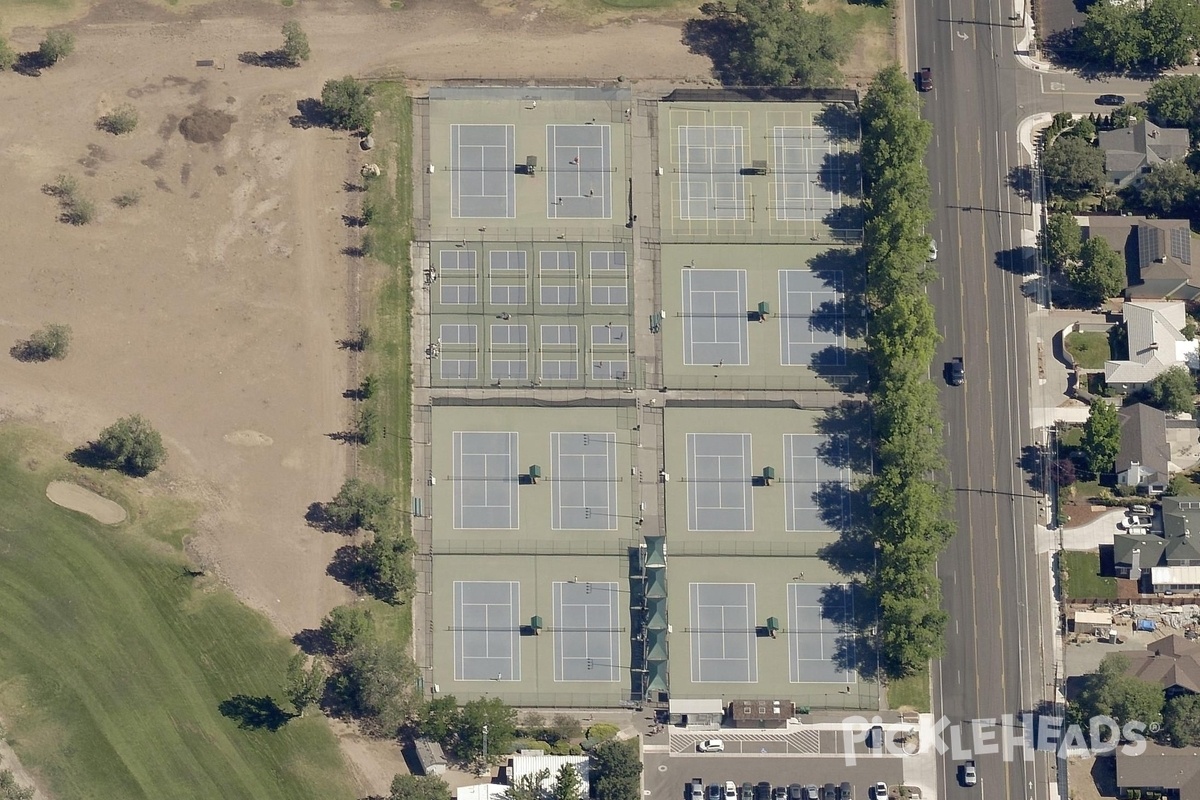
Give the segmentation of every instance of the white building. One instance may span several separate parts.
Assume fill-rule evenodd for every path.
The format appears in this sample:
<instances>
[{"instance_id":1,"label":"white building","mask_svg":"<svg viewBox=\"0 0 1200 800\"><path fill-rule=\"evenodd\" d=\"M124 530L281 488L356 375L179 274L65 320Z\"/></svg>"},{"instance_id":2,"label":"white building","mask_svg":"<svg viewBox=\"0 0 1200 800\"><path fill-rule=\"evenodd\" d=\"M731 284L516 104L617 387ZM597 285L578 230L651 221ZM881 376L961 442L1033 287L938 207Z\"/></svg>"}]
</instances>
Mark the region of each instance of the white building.
<instances>
[{"instance_id":1,"label":"white building","mask_svg":"<svg viewBox=\"0 0 1200 800\"><path fill-rule=\"evenodd\" d=\"M547 755L540 751L524 751L508 759L507 780L510 786L525 776L532 775L545 770L547 775L542 782L543 789L548 792L553 786L560 768L565 764L570 765L576 769L580 778L580 800L586 800L589 793L590 761L587 755L562 756L558 755Z\"/></svg>"},{"instance_id":2,"label":"white building","mask_svg":"<svg viewBox=\"0 0 1200 800\"><path fill-rule=\"evenodd\" d=\"M1108 360L1105 365L1105 378L1108 385L1117 391L1129 392L1140 388L1155 377L1175 365L1183 365L1194 371L1200 368L1199 343L1184 336L1182 332L1187 323L1185 302L1179 301L1168 302L1139 300L1124 302L1123 314L1127 332L1129 356L1128 360Z\"/></svg>"}]
</instances>

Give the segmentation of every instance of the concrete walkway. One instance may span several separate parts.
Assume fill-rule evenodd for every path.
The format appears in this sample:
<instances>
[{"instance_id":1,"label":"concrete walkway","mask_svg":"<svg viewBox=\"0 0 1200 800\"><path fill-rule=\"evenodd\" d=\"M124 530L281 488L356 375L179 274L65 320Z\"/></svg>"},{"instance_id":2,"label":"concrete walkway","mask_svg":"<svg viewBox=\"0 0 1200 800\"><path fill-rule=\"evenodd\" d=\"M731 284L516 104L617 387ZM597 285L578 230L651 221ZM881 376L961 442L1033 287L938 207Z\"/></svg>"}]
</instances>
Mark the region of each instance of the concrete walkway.
<instances>
[{"instance_id":1,"label":"concrete walkway","mask_svg":"<svg viewBox=\"0 0 1200 800\"><path fill-rule=\"evenodd\" d=\"M1090 551L1098 549L1102 545L1111 545L1115 534L1119 532L1116 524L1126 517L1123 509L1116 509L1100 516L1083 525L1064 529L1062 533L1062 546L1064 550L1081 551Z\"/></svg>"}]
</instances>

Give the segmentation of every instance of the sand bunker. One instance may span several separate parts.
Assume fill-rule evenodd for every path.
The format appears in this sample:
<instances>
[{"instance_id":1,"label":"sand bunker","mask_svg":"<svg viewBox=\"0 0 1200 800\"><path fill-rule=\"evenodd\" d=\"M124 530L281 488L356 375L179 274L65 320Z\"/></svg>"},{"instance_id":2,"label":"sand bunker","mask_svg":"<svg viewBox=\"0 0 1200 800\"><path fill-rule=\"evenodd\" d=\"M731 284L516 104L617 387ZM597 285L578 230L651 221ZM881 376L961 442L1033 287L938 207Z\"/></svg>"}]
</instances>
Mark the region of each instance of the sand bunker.
<instances>
[{"instance_id":1,"label":"sand bunker","mask_svg":"<svg viewBox=\"0 0 1200 800\"><path fill-rule=\"evenodd\" d=\"M259 446L269 446L273 444L273 439L266 435L256 431L250 430L239 430L224 435L223 439L228 443L240 446L256 447Z\"/></svg>"},{"instance_id":2,"label":"sand bunker","mask_svg":"<svg viewBox=\"0 0 1200 800\"><path fill-rule=\"evenodd\" d=\"M60 481L54 481L47 486L46 495L55 504L87 515L104 524L113 525L126 521L127 511L120 505L76 484Z\"/></svg>"}]
</instances>

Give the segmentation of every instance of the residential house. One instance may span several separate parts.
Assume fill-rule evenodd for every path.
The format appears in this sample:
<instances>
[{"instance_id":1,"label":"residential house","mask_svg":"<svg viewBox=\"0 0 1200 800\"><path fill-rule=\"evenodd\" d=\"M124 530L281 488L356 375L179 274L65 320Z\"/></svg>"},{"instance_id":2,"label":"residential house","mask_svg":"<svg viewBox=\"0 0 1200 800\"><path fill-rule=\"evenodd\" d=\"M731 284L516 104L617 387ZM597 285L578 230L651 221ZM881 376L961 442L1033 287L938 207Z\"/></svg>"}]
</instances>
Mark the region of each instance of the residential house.
<instances>
[{"instance_id":1,"label":"residential house","mask_svg":"<svg viewBox=\"0 0 1200 800\"><path fill-rule=\"evenodd\" d=\"M1169 800L1200 800L1200 748L1176 748L1147 744L1144 751L1136 755L1118 747L1116 754L1116 773L1117 793L1119 797L1128 797L1131 790L1140 789L1143 795L1147 792L1158 792Z\"/></svg>"},{"instance_id":2,"label":"residential house","mask_svg":"<svg viewBox=\"0 0 1200 800\"><path fill-rule=\"evenodd\" d=\"M1098 136L1099 146L1105 153L1105 168L1110 185L1119 189L1135 184L1156 165L1184 158L1188 153L1190 145L1190 134L1186 128L1162 128L1144 119L1126 128L1100 132Z\"/></svg>"},{"instance_id":3,"label":"residential house","mask_svg":"<svg viewBox=\"0 0 1200 800\"><path fill-rule=\"evenodd\" d=\"M1150 682L1159 684L1163 687L1167 700L1182 694L1200 694L1200 642L1189 640L1179 634L1171 634L1148 644L1144 650L1121 652L1130 662L1125 674Z\"/></svg>"},{"instance_id":4,"label":"residential house","mask_svg":"<svg viewBox=\"0 0 1200 800\"><path fill-rule=\"evenodd\" d=\"M1200 299L1200 264L1193 261L1190 225L1187 220L1164 220L1133 216L1093 216L1076 218L1088 237L1099 237L1124 256L1128 283L1125 298L1137 300L1181 300L1189 302Z\"/></svg>"},{"instance_id":5,"label":"residential house","mask_svg":"<svg viewBox=\"0 0 1200 800\"><path fill-rule=\"evenodd\" d=\"M1200 537L1200 496L1182 496L1162 497L1160 532L1114 535L1114 569L1117 577L1139 580L1144 591L1190 591L1200 589L1200 549L1193 531Z\"/></svg>"},{"instance_id":6,"label":"residential house","mask_svg":"<svg viewBox=\"0 0 1200 800\"><path fill-rule=\"evenodd\" d=\"M1166 488L1172 469L1170 448L1167 441L1166 418L1163 411L1143 403L1138 403L1120 410L1121 427L1120 446L1116 461L1117 484L1145 488L1151 493L1161 494Z\"/></svg>"},{"instance_id":7,"label":"residential house","mask_svg":"<svg viewBox=\"0 0 1200 800\"><path fill-rule=\"evenodd\" d=\"M1129 357L1125 360L1108 360L1105 365L1105 379L1110 388L1125 393L1139 389L1155 377L1173 366L1182 364L1193 370L1200 368L1200 354L1197 341L1188 339L1182 332L1187 323L1186 307L1182 301L1139 301L1125 301L1122 311L1127 333Z\"/></svg>"}]
</instances>

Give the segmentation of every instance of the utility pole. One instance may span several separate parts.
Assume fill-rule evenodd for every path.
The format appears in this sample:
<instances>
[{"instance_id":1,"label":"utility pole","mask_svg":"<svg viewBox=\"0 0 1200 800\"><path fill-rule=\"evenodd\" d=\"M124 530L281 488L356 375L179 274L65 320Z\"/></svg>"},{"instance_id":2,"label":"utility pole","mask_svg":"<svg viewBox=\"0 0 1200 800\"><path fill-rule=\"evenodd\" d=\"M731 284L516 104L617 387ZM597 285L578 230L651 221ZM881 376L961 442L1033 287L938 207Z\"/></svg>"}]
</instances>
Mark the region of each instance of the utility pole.
<instances>
[{"instance_id":1,"label":"utility pole","mask_svg":"<svg viewBox=\"0 0 1200 800\"><path fill-rule=\"evenodd\" d=\"M487 748L488 740L487 740L489 729L487 724L482 725L483 741L483 759L485 766L488 764L488 752Z\"/></svg>"}]
</instances>

